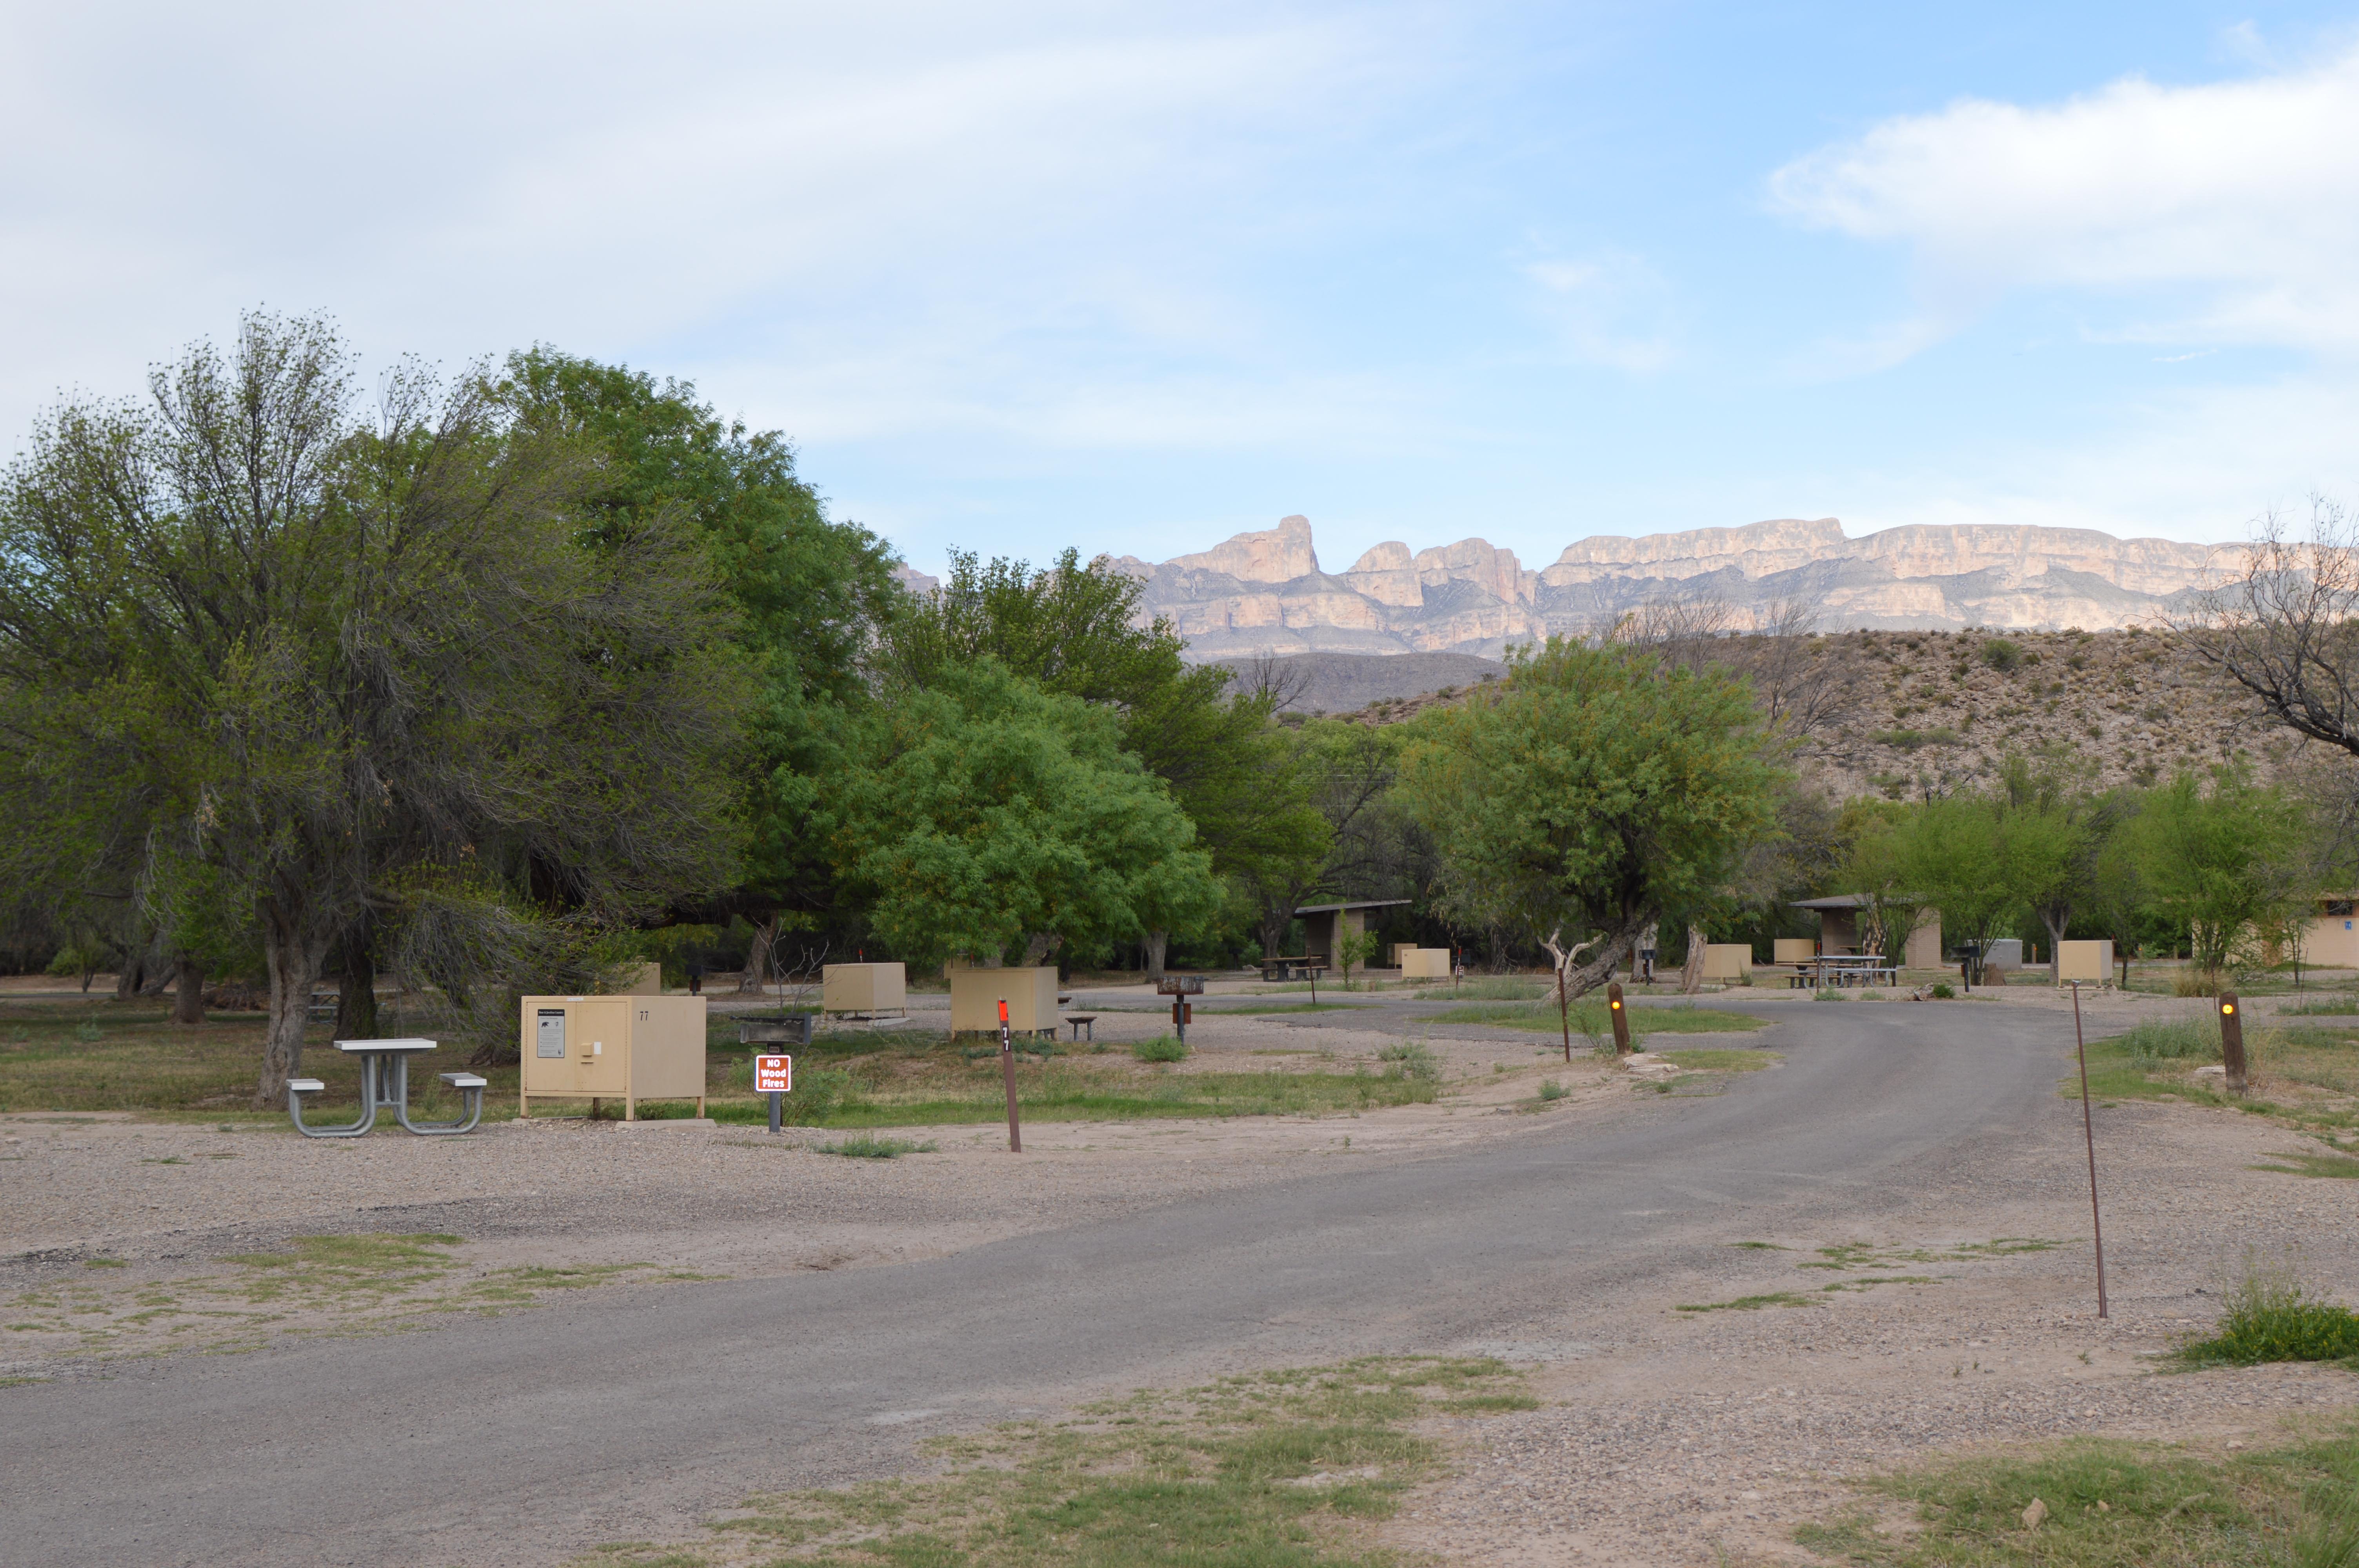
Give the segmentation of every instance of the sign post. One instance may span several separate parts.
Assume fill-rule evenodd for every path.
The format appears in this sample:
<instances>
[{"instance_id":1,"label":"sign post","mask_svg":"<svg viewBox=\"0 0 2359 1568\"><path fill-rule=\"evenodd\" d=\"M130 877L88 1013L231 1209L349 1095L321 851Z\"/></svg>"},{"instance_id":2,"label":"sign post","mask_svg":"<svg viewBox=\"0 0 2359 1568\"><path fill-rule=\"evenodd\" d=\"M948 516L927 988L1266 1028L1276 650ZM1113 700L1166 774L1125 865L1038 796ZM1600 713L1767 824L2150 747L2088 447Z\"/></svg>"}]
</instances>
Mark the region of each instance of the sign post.
<instances>
[{"instance_id":1,"label":"sign post","mask_svg":"<svg viewBox=\"0 0 2359 1568\"><path fill-rule=\"evenodd\" d=\"M2223 1061L2225 1071L2225 1087L2231 1094L2244 1094L2247 1088L2247 1067L2238 997L2233 992L2221 991L2216 999L2223 1046Z\"/></svg>"},{"instance_id":2,"label":"sign post","mask_svg":"<svg viewBox=\"0 0 2359 1568\"><path fill-rule=\"evenodd\" d=\"M790 1055L756 1054L754 1058L755 1092L766 1095L768 1101L768 1130L775 1135L781 1130L781 1098L791 1091L791 1059Z\"/></svg>"},{"instance_id":3,"label":"sign post","mask_svg":"<svg viewBox=\"0 0 2359 1568\"><path fill-rule=\"evenodd\" d=\"M1158 980L1158 993L1172 997L1172 1020L1179 1042L1184 1045L1186 1026L1192 1017L1192 1005L1186 1000L1187 997L1202 994L1203 980L1201 975L1166 976Z\"/></svg>"},{"instance_id":4,"label":"sign post","mask_svg":"<svg viewBox=\"0 0 2359 1568\"><path fill-rule=\"evenodd\" d=\"M1016 1074L1013 1056L1007 1001L1003 998L998 1002L1000 1041L1006 1092L1010 1152L1020 1153L1021 1150Z\"/></svg>"},{"instance_id":5,"label":"sign post","mask_svg":"<svg viewBox=\"0 0 2359 1568\"><path fill-rule=\"evenodd\" d=\"M1633 1050L1622 985L1616 980L1607 986L1608 1007L1617 1056L1629 1055Z\"/></svg>"},{"instance_id":6,"label":"sign post","mask_svg":"<svg viewBox=\"0 0 2359 1568\"><path fill-rule=\"evenodd\" d=\"M2087 1145L2090 1177L2098 1299L2098 1316L2102 1319L2108 1317L2106 1290L2102 1247L2102 1227L2098 1203L2092 1111L2086 1067L2085 1049L2078 996L2080 981L2074 980L2072 984L2076 1040L2082 1082L2084 1117L2084 1136Z\"/></svg>"}]
</instances>

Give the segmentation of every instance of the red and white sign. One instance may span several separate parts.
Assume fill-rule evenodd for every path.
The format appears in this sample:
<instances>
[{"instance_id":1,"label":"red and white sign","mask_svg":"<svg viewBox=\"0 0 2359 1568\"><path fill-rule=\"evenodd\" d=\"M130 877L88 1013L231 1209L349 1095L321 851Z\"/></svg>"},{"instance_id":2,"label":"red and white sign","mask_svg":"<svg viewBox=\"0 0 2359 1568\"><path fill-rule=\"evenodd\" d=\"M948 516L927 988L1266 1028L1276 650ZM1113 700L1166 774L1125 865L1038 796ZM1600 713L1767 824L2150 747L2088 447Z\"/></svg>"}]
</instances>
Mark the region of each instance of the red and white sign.
<instances>
[{"instance_id":1,"label":"red and white sign","mask_svg":"<svg viewBox=\"0 0 2359 1568\"><path fill-rule=\"evenodd\" d=\"M788 1055L756 1054L754 1058L755 1092L761 1094L791 1092L792 1060Z\"/></svg>"}]
</instances>

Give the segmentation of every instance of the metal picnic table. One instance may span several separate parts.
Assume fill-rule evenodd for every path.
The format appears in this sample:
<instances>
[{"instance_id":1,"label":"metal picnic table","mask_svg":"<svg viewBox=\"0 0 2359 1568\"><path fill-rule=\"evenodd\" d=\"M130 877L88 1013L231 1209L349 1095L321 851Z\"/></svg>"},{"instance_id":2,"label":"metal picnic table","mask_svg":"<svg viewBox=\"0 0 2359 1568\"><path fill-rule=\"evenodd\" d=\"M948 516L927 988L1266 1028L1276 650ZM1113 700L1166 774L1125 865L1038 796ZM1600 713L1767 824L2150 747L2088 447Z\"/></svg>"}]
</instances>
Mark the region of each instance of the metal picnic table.
<instances>
[{"instance_id":1,"label":"metal picnic table","mask_svg":"<svg viewBox=\"0 0 2359 1568\"><path fill-rule=\"evenodd\" d=\"M1803 968L1808 970L1812 989L1874 984L1897 984L1897 967L1887 963L1879 954L1860 955L1820 955L1799 967L1793 981L1798 986L1803 982Z\"/></svg>"},{"instance_id":2,"label":"metal picnic table","mask_svg":"<svg viewBox=\"0 0 2359 1568\"><path fill-rule=\"evenodd\" d=\"M328 1127L307 1126L302 1116L302 1097L322 1091L326 1085L317 1078L291 1078L287 1085L289 1115L299 1133L311 1138L355 1138L371 1131L380 1107L388 1108L402 1129L418 1135L451 1135L472 1131L480 1122L484 1077L464 1071L440 1074L442 1082L466 1096L467 1114L461 1119L444 1122L412 1122L407 1106L408 1058L437 1048L438 1042L419 1037L368 1040L340 1040L333 1043L337 1050L360 1059L360 1115L353 1123Z\"/></svg>"}]
</instances>

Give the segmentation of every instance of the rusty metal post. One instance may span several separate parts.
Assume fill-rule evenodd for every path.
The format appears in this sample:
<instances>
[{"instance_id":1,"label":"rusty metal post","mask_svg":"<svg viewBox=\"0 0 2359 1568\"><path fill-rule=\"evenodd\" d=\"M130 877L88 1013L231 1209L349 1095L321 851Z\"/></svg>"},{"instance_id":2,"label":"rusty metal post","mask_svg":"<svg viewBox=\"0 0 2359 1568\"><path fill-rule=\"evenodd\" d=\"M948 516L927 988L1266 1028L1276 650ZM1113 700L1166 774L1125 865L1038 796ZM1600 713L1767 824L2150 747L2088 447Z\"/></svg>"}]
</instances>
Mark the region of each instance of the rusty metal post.
<instances>
[{"instance_id":1,"label":"rusty metal post","mask_svg":"<svg viewBox=\"0 0 2359 1568\"><path fill-rule=\"evenodd\" d=\"M1015 1065L1013 1056L1007 1001L1001 998L998 1003L1001 1048L1006 1091L1010 1152L1021 1153L1021 1147Z\"/></svg>"},{"instance_id":2,"label":"rusty metal post","mask_svg":"<svg viewBox=\"0 0 2359 1568\"><path fill-rule=\"evenodd\" d=\"M1631 1054L1632 1044L1622 984L1611 981L1607 988L1608 1006L1617 1057Z\"/></svg>"},{"instance_id":3,"label":"rusty metal post","mask_svg":"<svg viewBox=\"0 0 2359 1568\"><path fill-rule=\"evenodd\" d=\"M2102 1319L2108 1317L2108 1310L2093 1146L2093 1117L2086 1065L2085 1050L2078 993L2080 981L2071 981L2076 1033L2076 1051L2079 1058L2084 1116L2084 1138L2086 1141L2090 1176L2098 1298L2098 1316Z\"/></svg>"},{"instance_id":4,"label":"rusty metal post","mask_svg":"<svg viewBox=\"0 0 2359 1568\"><path fill-rule=\"evenodd\" d=\"M2242 1030L2242 1017L2238 999L2234 993L2223 990L2216 998L2223 1048L2223 1062L2225 1068L2226 1088L2230 1093L2242 1094L2247 1090L2247 1063Z\"/></svg>"}]
</instances>

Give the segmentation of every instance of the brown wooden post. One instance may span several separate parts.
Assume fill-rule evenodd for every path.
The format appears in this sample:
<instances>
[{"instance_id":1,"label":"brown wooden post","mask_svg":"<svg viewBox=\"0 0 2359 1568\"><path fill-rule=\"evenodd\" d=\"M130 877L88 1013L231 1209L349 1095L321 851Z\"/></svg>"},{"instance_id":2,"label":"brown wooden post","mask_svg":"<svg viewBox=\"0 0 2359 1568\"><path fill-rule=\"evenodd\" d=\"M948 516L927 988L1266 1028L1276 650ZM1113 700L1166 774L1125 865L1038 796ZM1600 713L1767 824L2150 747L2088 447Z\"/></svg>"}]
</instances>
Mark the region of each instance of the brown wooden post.
<instances>
[{"instance_id":1,"label":"brown wooden post","mask_svg":"<svg viewBox=\"0 0 2359 1568\"><path fill-rule=\"evenodd\" d=\"M1560 1022L1563 1032L1563 1049L1565 1061L1569 1064L1571 1060L1569 1022L1569 1002L1567 998L1563 965L1560 963L1555 973L1560 1011Z\"/></svg>"},{"instance_id":2,"label":"brown wooden post","mask_svg":"<svg viewBox=\"0 0 2359 1568\"><path fill-rule=\"evenodd\" d=\"M2247 1092L2247 1065L2242 1029L2242 1015L2238 999L2234 992L2221 991L2216 999L2223 1046L2223 1060L2225 1070L2227 1091L2237 1094Z\"/></svg>"},{"instance_id":3,"label":"brown wooden post","mask_svg":"<svg viewBox=\"0 0 2359 1568\"><path fill-rule=\"evenodd\" d=\"M1003 998L998 1000L1001 1047L1005 1080L1010 1152L1020 1153L1021 1150L1016 1076L1006 1000Z\"/></svg>"},{"instance_id":4,"label":"brown wooden post","mask_svg":"<svg viewBox=\"0 0 2359 1568\"><path fill-rule=\"evenodd\" d=\"M1632 1044L1622 984L1617 981L1609 983L1607 989L1608 1005L1617 1057L1631 1054Z\"/></svg>"}]
</instances>

